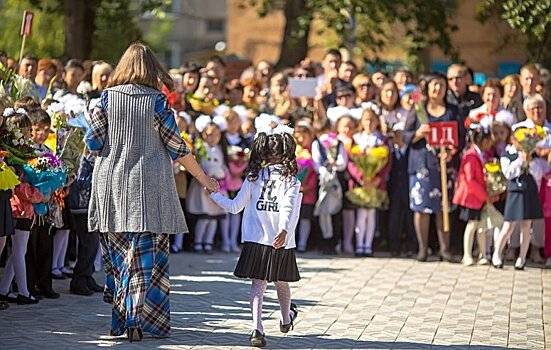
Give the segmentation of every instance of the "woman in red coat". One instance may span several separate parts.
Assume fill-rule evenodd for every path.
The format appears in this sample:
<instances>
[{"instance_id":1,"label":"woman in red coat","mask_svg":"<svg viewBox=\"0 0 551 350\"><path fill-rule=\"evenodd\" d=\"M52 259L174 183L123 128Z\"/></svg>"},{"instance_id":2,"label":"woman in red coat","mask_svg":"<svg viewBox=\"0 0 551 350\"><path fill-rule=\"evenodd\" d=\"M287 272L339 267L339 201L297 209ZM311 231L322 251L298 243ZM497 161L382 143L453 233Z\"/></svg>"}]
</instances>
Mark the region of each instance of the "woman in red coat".
<instances>
[{"instance_id":1,"label":"woman in red coat","mask_svg":"<svg viewBox=\"0 0 551 350\"><path fill-rule=\"evenodd\" d=\"M486 184L484 172L484 154L493 146L493 141L491 132L489 128L485 128L479 125L473 125L470 132L472 141L472 144L464 154L462 158L457 180L453 203L460 206L460 219L468 222L464 234L464 251L463 264L468 265L473 265L472 249L475 234L479 229L482 208L487 203L491 203L486 190ZM482 232L478 232L477 238L480 254L479 264L486 264L489 262L484 258L485 252L485 234Z\"/></svg>"}]
</instances>

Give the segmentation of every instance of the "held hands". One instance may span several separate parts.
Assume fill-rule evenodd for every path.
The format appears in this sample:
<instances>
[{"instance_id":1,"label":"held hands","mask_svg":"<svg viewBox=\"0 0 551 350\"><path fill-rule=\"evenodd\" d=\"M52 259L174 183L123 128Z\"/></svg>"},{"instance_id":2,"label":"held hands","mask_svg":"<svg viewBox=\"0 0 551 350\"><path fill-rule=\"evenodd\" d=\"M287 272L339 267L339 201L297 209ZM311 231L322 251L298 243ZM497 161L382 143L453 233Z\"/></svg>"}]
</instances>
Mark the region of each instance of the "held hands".
<instances>
[{"instance_id":1,"label":"held hands","mask_svg":"<svg viewBox=\"0 0 551 350\"><path fill-rule=\"evenodd\" d=\"M426 138L428 135L430 131L430 127L428 124L424 124L420 126L415 133L416 138L419 139Z\"/></svg>"},{"instance_id":2,"label":"held hands","mask_svg":"<svg viewBox=\"0 0 551 350\"><path fill-rule=\"evenodd\" d=\"M279 249L285 247L286 241L287 232L284 230L279 233L276 236L273 242L273 246L275 249Z\"/></svg>"},{"instance_id":3,"label":"held hands","mask_svg":"<svg viewBox=\"0 0 551 350\"><path fill-rule=\"evenodd\" d=\"M206 178L208 179L204 182L202 184L209 193L213 193L221 191L220 190L220 186L217 180L213 178Z\"/></svg>"}]
</instances>

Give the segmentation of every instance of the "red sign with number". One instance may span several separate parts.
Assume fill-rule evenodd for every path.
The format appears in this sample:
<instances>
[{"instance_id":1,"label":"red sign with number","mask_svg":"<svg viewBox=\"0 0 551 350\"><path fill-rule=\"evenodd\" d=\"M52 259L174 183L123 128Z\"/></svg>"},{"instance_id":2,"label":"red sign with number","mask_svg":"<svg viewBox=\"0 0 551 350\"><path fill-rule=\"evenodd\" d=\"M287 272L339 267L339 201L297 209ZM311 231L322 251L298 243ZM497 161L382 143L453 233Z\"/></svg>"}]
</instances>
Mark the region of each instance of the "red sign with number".
<instances>
[{"instance_id":1,"label":"red sign with number","mask_svg":"<svg viewBox=\"0 0 551 350\"><path fill-rule=\"evenodd\" d=\"M32 28L33 14L31 11L24 11L22 24L20 34L22 36L27 36L27 37L31 35Z\"/></svg>"},{"instance_id":2,"label":"red sign with number","mask_svg":"<svg viewBox=\"0 0 551 350\"><path fill-rule=\"evenodd\" d=\"M450 146L459 147L458 123L454 121L451 122L441 122L429 123L430 129L428 140L429 145L435 147Z\"/></svg>"}]
</instances>

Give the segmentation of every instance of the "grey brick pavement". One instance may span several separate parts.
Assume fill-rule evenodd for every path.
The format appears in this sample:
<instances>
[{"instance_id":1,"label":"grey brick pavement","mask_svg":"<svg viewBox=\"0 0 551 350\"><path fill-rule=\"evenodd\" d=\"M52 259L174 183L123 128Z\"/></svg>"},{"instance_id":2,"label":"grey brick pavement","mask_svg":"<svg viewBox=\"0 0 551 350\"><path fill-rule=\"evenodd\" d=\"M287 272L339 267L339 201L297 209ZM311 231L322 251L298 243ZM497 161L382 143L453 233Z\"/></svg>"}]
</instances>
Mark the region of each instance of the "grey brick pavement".
<instances>
[{"instance_id":1,"label":"grey brick pavement","mask_svg":"<svg viewBox=\"0 0 551 350\"><path fill-rule=\"evenodd\" d=\"M270 287L266 295L264 316L269 348L296 349L420 349L427 348L445 350L470 348L479 350L512 348L521 349L551 349L551 270L528 268L523 272L515 272L510 265L502 271L487 267L464 267L460 265L434 262L424 264L405 259L375 258L364 259L348 258L331 258L315 255L307 255L298 261L303 279L293 285L293 296L299 307L300 313L294 330L284 337L278 330L278 306L274 288ZM62 299L42 301L38 306L13 306L0 314L0 349L86 349L90 348L139 349L229 349L246 348L250 321L247 297L249 284L231 276L237 256L220 254L208 256L184 253L171 257L172 287L171 293L173 336L167 339L146 339L141 343L130 345L124 339L107 337L110 320L110 307L102 302L100 295L81 297L68 294L68 281L54 281L56 290L62 293Z\"/></svg>"}]
</instances>

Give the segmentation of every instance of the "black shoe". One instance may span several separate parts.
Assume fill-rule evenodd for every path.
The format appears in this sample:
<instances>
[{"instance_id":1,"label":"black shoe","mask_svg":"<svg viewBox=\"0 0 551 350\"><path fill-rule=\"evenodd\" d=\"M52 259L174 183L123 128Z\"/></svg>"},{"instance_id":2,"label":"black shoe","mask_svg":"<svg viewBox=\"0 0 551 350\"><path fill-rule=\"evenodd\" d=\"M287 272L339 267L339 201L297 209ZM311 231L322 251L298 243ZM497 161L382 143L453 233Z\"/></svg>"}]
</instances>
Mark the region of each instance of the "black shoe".
<instances>
[{"instance_id":1,"label":"black shoe","mask_svg":"<svg viewBox=\"0 0 551 350\"><path fill-rule=\"evenodd\" d=\"M449 252L445 251L441 251L439 254L440 261L444 261L446 262L453 263L455 262L452 255Z\"/></svg>"},{"instance_id":2,"label":"black shoe","mask_svg":"<svg viewBox=\"0 0 551 350\"><path fill-rule=\"evenodd\" d=\"M37 299L31 294L30 293L28 297L26 297L20 294L18 294L17 299L17 304L20 305L30 305L39 303L39 300Z\"/></svg>"},{"instance_id":3,"label":"black shoe","mask_svg":"<svg viewBox=\"0 0 551 350\"><path fill-rule=\"evenodd\" d=\"M1 311L5 310L9 308L9 303L5 301L0 301L0 311Z\"/></svg>"},{"instance_id":4,"label":"black shoe","mask_svg":"<svg viewBox=\"0 0 551 350\"><path fill-rule=\"evenodd\" d=\"M34 296L37 300L43 300L44 298L44 297L40 290L36 289L29 289L29 293Z\"/></svg>"},{"instance_id":5,"label":"black shoe","mask_svg":"<svg viewBox=\"0 0 551 350\"><path fill-rule=\"evenodd\" d=\"M13 303L17 303L17 297L11 297L8 292L6 295L0 294L0 301L4 302Z\"/></svg>"},{"instance_id":6,"label":"black shoe","mask_svg":"<svg viewBox=\"0 0 551 350\"><path fill-rule=\"evenodd\" d=\"M89 289L87 286L74 286L76 287L71 286L70 289L70 291L72 294L85 296L90 296L94 294L94 291Z\"/></svg>"},{"instance_id":7,"label":"black shoe","mask_svg":"<svg viewBox=\"0 0 551 350\"><path fill-rule=\"evenodd\" d=\"M416 259L420 262L426 262L428 258L428 255L426 251L422 252L421 250L417 255Z\"/></svg>"},{"instance_id":8,"label":"black shoe","mask_svg":"<svg viewBox=\"0 0 551 350\"><path fill-rule=\"evenodd\" d=\"M56 292L52 289L48 289L50 290L41 291L41 293L40 293L44 298L51 299L58 299L60 296L60 294Z\"/></svg>"},{"instance_id":9,"label":"black shoe","mask_svg":"<svg viewBox=\"0 0 551 350\"><path fill-rule=\"evenodd\" d=\"M91 276L87 281L87 285L88 289L96 293L102 293L104 290L104 288L96 283L96 282Z\"/></svg>"},{"instance_id":10,"label":"black shoe","mask_svg":"<svg viewBox=\"0 0 551 350\"><path fill-rule=\"evenodd\" d=\"M142 329L134 328L128 328L127 331L127 335L129 342L137 342L142 340L143 338L143 334L141 330Z\"/></svg>"},{"instance_id":11,"label":"black shoe","mask_svg":"<svg viewBox=\"0 0 551 350\"><path fill-rule=\"evenodd\" d=\"M291 303L290 309L293 313L291 318L291 322L289 324L283 325L280 320L280 331L283 333L287 333L291 330L294 329L294 321L297 317L298 316L298 312L297 305L293 303Z\"/></svg>"},{"instance_id":12,"label":"black shoe","mask_svg":"<svg viewBox=\"0 0 551 350\"><path fill-rule=\"evenodd\" d=\"M213 248L212 244L205 243L203 247L204 253L208 255L212 255L213 253Z\"/></svg>"},{"instance_id":13,"label":"black shoe","mask_svg":"<svg viewBox=\"0 0 551 350\"><path fill-rule=\"evenodd\" d=\"M265 335L261 332L257 330L253 330L250 337L250 342L251 346L256 347L262 347L266 346L266 344Z\"/></svg>"}]
</instances>

